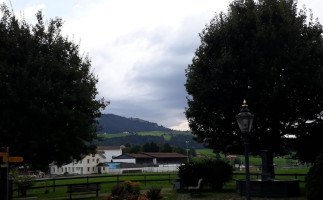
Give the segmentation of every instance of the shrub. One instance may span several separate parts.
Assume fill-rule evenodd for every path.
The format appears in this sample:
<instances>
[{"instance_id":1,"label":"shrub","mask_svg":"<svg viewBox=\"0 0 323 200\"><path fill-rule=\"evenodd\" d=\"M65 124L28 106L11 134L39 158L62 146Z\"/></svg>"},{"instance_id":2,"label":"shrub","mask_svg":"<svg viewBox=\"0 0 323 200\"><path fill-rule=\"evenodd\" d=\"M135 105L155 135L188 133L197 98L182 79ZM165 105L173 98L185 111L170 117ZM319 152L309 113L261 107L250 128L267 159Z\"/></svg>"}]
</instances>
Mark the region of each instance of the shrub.
<instances>
[{"instance_id":1,"label":"shrub","mask_svg":"<svg viewBox=\"0 0 323 200\"><path fill-rule=\"evenodd\" d=\"M153 187L154 188L150 188L147 192L146 195L149 200L158 200L162 199L162 195L160 194L161 192L161 188L157 188Z\"/></svg>"},{"instance_id":2,"label":"shrub","mask_svg":"<svg viewBox=\"0 0 323 200\"><path fill-rule=\"evenodd\" d=\"M197 183L198 179L199 179L200 173L198 173L198 165L194 162L190 162L192 163L185 163L185 164L180 166L179 168L178 175L181 179L181 183L185 186L191 186Z\"/></svg>"},{"instance_id":3,"label":"shrub","mask_svg":"<svg viewBox=\"0 0 323 200\"><path fill-rule=\"evenodd\" d=\"M13 179L13 183L16 184L16 185L18 189L21 193L21 196L25 197L28 189L32 187L33 186L35 182L35 178L31 176L27 175L20 175L18 174L18 170L15 168L14 167L11 171L11 178Z\"/></svg>"},{"instance_id":4,"label":"shrub","mask_svg":"<svg viewBox=\"0 0 323 200\"><path fill-rule=\"evenodd\" d=\"M113 186L111 191L111 195L106 196L105 199L106 200L136 200L139 198L140 190L140 182L132 182L127 180L122 184ZM144 200L143 197L142 199Z\"/></svg>"},{"instance_id":5,"label":"shrub","mask_svg":"<svg viewBox=\"0 0 323 200\"><path fill-rule=\"evenodd\" d=\"M140 182L133 182L128 180L123 183L125 187L125 190L128 192L126 193L138 195L140 194Z\"/></svg>"},{"instance_id":6,"label":"shrub","mask_svg":"<svg viewBox=\"0 0 323 200\"><path fill-rule=\"evenodd\" d=\"M122 184L118 185L116 185L112 187L111 191L111 195L115 197L118 196L124 196L124 195L126 192L125 186Z\"/></svg>"},{"instance_id":7,"label":"shrub","mask_svg":"<svg viewBox=\"0 0 323 200\"><path fill-rule=\"evenodd\" d=\"M138 200L151 200L149 199L148 199L146 195L139 195L138 198Z\"/></svg>"},{"instance_id":8,"label":"shrub","mask_svg":"<svg viewBox=\"0 0 323 200\"><path fill-rule=\"evenodd\" d=\"M199 178L203 179L204 184L207 184L212 187L212 189L216 190L220 190L226 182L229 182L232 178L232 169L231 165L228 164L223 161L219 160L209 159L204 159L203 161L195 163L187 163L184 165L180 166L179 171L179 177L181 178L182 182L185 186L196 186Z\"/></svg>"},{"instance_id":9,"label":"shrub","mask_svg":"<svg viewBox=\"0 0 323 200\"><path fill-rule=\"evenodd\" d=\"M312 167L310 168L306 178L306 187L307 193L306 191L307 198L308 200L312 200L323 199L323 154L322 152L317 158Z\"/></svg>"}]
</instances>

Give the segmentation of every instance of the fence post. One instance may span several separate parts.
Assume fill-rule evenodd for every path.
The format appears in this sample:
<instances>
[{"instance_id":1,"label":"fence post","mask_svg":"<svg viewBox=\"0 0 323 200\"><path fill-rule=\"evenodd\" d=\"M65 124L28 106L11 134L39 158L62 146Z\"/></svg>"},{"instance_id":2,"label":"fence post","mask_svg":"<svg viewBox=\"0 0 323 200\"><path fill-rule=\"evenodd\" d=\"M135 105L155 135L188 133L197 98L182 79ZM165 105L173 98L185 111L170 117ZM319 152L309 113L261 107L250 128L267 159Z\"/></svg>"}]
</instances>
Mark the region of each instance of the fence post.
<instances>
[{"instance_id":1,"label":"fence post","mask_svg":"<svg viewBox=\"0 0 323 200\"><path fill-rule=\"evenodd\" d=\"M146 187L146 173L144 176L144 181Z\"/></svg>"},{"instance_id":2,"label":"fence post","mask_svg":"<svg viewBox=\"0 0 323 200\"><path fill-rule=\"evenodd\" d=\"M53 178L53 192L55 192L55 178Z\"/></svg>"},{"instance_id":3,"label":"fence post","mask_svg":"<svg viewBox=\"0 0 323 200\"><path fill-rule=\"evenodd\" d=\"M89 182L89 177L87 175L87 185Z\"/></svg>"},{"instance_id":4,"label":"fence post","mask_svg":"<svg viewBox=\"0 0 323 200\"><path fill-rule=\"evenodd\" d=\"M119 185L119 175L117 175L117 185Z\"/></svg>"},{"instance_id":5,"label":"fence post","mask_svg":"<svg viewBox=\"0 0 323 200\"><path fill-rule=\"evenodd\" d=\"M168 176L169 174L169 184L171 184L171 177L169 172Z\"/></svg>"}]
</instances>

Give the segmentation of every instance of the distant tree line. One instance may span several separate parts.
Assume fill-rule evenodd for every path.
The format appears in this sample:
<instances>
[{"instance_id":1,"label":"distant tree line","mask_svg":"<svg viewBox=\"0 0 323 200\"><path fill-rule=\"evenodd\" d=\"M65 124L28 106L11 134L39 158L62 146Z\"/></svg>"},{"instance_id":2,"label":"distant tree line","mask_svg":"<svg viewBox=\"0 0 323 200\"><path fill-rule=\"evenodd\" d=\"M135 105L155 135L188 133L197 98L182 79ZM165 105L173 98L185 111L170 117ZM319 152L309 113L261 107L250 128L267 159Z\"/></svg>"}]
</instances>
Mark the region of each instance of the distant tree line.
<instances>
[{"instance_id":1,"label":"distant tree line","mask_svg":"<svg viewBox=\"0 0 323 200\"><path fill-rule=\"evenodd\" d=\"M153 152L172 153L179 153L185 155L187 155L188 152L190 156L196 156L196 153L195 148L185 149L186 148L171 146L170 144L166 143L161 144L157 144L154 142L148 142L141 146L139 145L132 145L128 143L125 144L125 149L123 149L123 154L139 153L144 152Z\"/></svg>"},{"instance_id":2,"label":"distant tree line","mask_svg":"<svg viewBox=\"0 0 323 200\"><path fill-rule=\"evenodd\" d=\"M198 149L203 148L203 144L197 142L193 140L193 136L191 135L173 135L169 141L165 141L164 137L162 136L142 136L134 134L135 135L131 135L120 137L110 138L106 138L99 142L98 141L98 145L114 146L123 145L128 143L132 146L141 146L147 143L153 142L157 144L162 144L167 143L171 146L176 147L187 148L186 143L186 141L189 141L188 146L190 148L194 148Z\"/></svg>"}]
</instances>

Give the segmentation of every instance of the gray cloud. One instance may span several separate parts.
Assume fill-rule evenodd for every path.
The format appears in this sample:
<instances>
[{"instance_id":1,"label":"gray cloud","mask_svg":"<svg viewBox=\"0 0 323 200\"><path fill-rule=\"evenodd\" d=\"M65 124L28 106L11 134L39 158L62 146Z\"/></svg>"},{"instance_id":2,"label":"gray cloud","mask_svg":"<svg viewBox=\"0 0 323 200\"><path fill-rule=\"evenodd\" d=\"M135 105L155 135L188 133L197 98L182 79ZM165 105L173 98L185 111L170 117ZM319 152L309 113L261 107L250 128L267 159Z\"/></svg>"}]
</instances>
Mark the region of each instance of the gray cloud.
<instances>
[{"instance_id":1,"label":"gray cloud","mask_svg":"<svg viewBox=\"0 0 323 200\"><path fill-rule=\"evenodd\" d=\"M103 112L129 117L137 117L169 127L181 124L186 120L183 113L186 106L186 93L184 85L186 80L185 71L200 43L199 34L217 12L226 11L229 4L229 0L222 1L206 0L201 1L197 0L184 1L158 0L153 1L145 0L136 1L128 0L123 1L77 0L68 1L64 0L51 0L45 1L33 0L13 1L14 10L24 10L26 16L42 7L46 18L62 17L65 23L63 33L77 42L81 40L81 51L88 53L92 61L93 71L99 78L98 88L99 96L111 100L111 105ZM323 3L318 0L298 0L299 8L304 4L313 10L314 16L322 20L323 12L319 12Z\"/></svg>"},{"instance_id":2,"label":"gray cloud","mask_svg":"<svg viewBox=\"0 0 323 200\"><path fill-rule=\"evenodd\" d=\"M126 43L134 38L138 40L145 39L148 43L153 45L151 48L158 46L158 54L144 61L136 63L134 70L127 81L129 85L136 89L147 88L147 95L155 97L151 99L149 98L142 102L137 102L132 99L115 102L115 108L112 101L111 107L106 111L120 114L126 116L138 117L160 123L165 126L174 126L178 124L180 119L185 121L184 112L186 105L186 98L187 94L184 85L186 81L185 70L193 57L194 53L200 42L199 41L198 33L202 31L203 25L202 19L197 16L192 16L181 23L178 29L172 33L167 33L160 28L150 32L139 31L124 39L119 38L117 43ZM198 24L196 21L200 21Z\"/></svg>"}]
</instances>

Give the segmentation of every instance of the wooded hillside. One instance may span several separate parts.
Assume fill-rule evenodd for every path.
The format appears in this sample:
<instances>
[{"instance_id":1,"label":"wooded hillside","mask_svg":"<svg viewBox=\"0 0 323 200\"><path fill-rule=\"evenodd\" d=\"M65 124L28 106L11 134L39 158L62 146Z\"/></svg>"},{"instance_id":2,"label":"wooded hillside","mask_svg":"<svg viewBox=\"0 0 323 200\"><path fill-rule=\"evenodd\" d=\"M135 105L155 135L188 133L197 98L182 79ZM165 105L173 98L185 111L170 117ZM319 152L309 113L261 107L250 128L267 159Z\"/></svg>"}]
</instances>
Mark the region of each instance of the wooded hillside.
<instances>
[{"instance_id":1,"label":"wooded hillside","mask_svg":"<svg viewBox=\"0 0 323 200\"><path fill-rule=\"evenodd\" d=\"M112 114L102 114L101 118L99 120L99 125L101 129L100 129L98 133L109 133L109 134L113 133L134 132L157 131L171 131L171 129L161 126L160 126L156 123L154 123L140 119L136 118L127 118Z\"/></svg>"}]
</instances>

